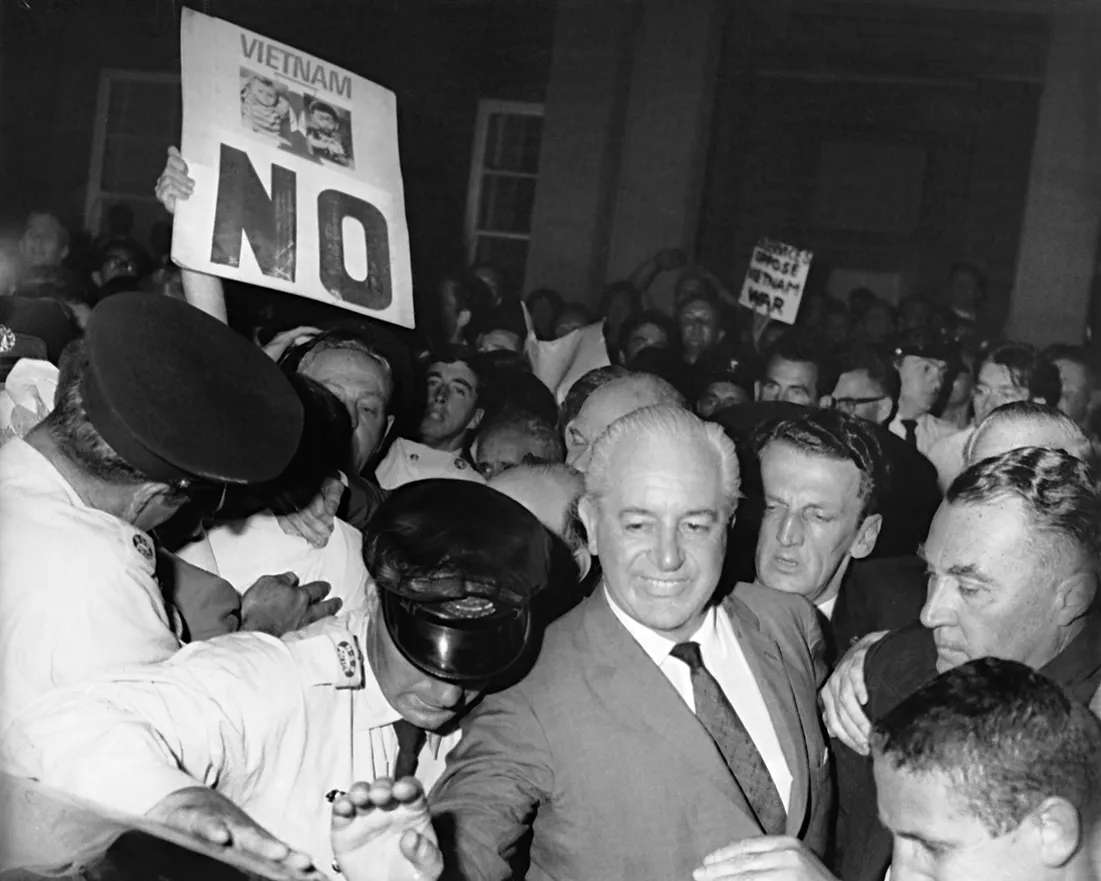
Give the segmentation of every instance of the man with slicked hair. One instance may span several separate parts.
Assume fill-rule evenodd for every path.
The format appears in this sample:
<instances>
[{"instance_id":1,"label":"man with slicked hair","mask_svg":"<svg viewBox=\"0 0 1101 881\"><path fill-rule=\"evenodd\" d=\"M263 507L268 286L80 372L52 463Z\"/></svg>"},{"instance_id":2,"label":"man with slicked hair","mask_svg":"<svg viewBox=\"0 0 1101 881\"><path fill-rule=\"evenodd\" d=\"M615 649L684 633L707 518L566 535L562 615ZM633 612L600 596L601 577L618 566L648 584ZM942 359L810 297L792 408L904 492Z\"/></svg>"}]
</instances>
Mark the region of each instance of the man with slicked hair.
<instances>
[{"instance_id":1,"label":"man with slicked hair","mask_svg":"<svg viewBox=\"0 0 1101 881\"><path fill-rule=\"evenodd\" d=\"M579 512L592 552L599 557L604 577L592 595L548 629L536 666L519 684L486 698L463 725L463 737L429 799L449 870L466 879L507 879L527 860L526 878L629 878L646 881L691 877L719 849L766 832L796 836L820 854L825 847L831 799L831 770L817 715L815 689L824 669L811 650L822 640L812 608L801 598L747 584L725 598L717 596L729 523L736 507L740 481L735 448L723 431L680 406L641 407L612 422L591 447ZM520 848L531 831L530 850Z\"/></svg>"}]
</instances>

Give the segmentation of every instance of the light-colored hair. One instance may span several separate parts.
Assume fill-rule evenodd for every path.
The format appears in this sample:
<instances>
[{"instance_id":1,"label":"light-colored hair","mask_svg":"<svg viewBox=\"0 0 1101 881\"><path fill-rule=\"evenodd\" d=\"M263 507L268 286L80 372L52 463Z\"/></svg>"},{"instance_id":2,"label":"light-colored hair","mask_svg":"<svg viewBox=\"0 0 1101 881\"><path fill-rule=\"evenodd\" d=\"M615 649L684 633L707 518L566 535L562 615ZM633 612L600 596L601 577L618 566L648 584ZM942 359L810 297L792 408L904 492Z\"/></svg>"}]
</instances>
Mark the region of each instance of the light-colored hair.
<instances>
[{"instance_id":1,"label":"light-colored hair","mask_svg":"<svg viewBox=\"0 0 1101 881\"><path fill-rule=\"evenodd\" d=\"M740 486L739 464L734 444L719 425L702 420L681 406L658 404L634 411L613 422L594 444L591 462L585 476L586 495L598 500L607 493L609 468L618 457L622 443L639 440L660 439L674 443L679 448L686 450L694 444L713 451L720 461L718 479L727 513L732 515L737 505Z\"/></svg>"},{"instance_id":2,"label":"light-colored hair","mask_svg":"<svg viewBox=\"0 0 1101 881\"><path fill-rule=\"evenodd\" d=\"M1061 449L1084 461L1088 461L1091 451L1090 441L1079 426L1070 418L1053 406L1031 401L1018 401L1003 405L990 412L980 423L965 444L963 454L965 466L975 464L974 453L981 438L991 427L1018 425L1025 423L1033 423L1051 433L1050 448Z\"/></svg>"},{"instance_id":3,"label":"light-colored hair","mask_svg":"<svg viewBox=\"0 0 1101 881\"><path fill-rule=\"evenodd\" d=\"M577 470L567 465L559 463L543 463L517 465L495 476L488 481L489 486L521 502L509 490L509 484L523 483L529 481L542 481L567 487L570 499L565 516L565 533L561 537L571 551L576 551L586 546L584 530L577 513L578 503L585 490L584 476Z\"/></svg>"}]
</instances>

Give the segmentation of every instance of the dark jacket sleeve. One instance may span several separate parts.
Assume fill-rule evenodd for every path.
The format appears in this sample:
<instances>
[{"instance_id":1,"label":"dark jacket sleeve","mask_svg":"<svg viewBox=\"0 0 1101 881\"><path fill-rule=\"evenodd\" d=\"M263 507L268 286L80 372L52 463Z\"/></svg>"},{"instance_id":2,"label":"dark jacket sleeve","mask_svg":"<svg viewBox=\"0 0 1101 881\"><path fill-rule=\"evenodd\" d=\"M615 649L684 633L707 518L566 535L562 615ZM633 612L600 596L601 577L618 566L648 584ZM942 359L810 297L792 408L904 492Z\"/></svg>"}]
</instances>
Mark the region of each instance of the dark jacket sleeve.
<instances>
[{"instance_id":1,"label":"dark jacket sleeve","mask_svg":"<svg viewBox=\"0 0 1101 881\"><path fill-rule=\"evenodd\" d=\"M892 842L890 834L879 821L872 758L859 755L836 739L832 743L837 772L837 826L834 870L842 881L882 881L891 860ZM865 680L869 695L866 711L873 723L936 675L936 653L931 632L917 623L891 633L870 649L865 660Z\"/></svg>"}]
</instances>

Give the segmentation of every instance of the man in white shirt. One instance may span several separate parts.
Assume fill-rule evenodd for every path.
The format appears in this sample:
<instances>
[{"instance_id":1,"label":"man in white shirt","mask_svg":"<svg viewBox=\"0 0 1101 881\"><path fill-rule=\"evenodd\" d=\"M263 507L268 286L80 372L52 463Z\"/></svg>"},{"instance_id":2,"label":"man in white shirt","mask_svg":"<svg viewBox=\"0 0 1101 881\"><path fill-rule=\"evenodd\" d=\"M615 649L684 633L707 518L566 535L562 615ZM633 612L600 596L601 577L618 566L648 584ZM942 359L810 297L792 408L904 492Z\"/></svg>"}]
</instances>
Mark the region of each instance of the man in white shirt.
<instances>
[{"instance_id":1,"label":"man in white shirt","mask_svg":"<svg viewBox=\"0 0 1101 881\"><path fill-rule=\"evenodd\" d=\"M529 879L572 878L688 879L716 849L767 830L803 838L814 851L825 848L831 796L830 764L817 717L815 687L825 668L811 651L822 640L811 608L800 598L746 584L716 606L711 601L720 580L728 525L738 498L739 477L735 447L718 426L705 423L683 408L656 405L632 412L613 423L592 448L580 510L592 552L599 555L605 578L594 594L549 628L533 670L519 684L486 698L464 723L464 736L430 798L433 816L455 830L444 863L468 879L510 879L519 844L531 829Z\"/></svg>"},{"instance_id":2,"label":"man in white shirt","mask_svg":"<svg viewBox=\"0 0 1101 881\"><path fill-rule=\"evenodd\" d=\"M764 501L764 511L756 552L757 582L765 587L802 595L811 601L828 621L831 617L851 561L867 557L873 550L882 525L878 493L887 471L883 452L873 430L860 418L835 410L814 410L795 416L766 422L753 438L760 462Z\"/></svg>"},{"instance_id":3,"label":"man in white shirt","mask_svg":"<svg viewBox=\"0 0 1101 881\"><path fill-rule=\"evenodd\" d=\"M54 687L121 665L164 660L179 648L184 624L176 607L166 602L155 576L156 551L148 533L196 495L217 501L225 483L263 482L277 477L292 456L301 430L302 408L288 382L265 356L232 331L187 304L167 298L121 293L97 306L80 347L65 364L54 411L22 439L13 439L0 448L0 718L10 718L30 701ZM282 633L335 611L322 597L276 579L266 579L242 599L243 626Z\"/></svg>"},{"instance_id":4,"label":"man in white shirt","mask_svg":"<svg viewBox=\"0 0 1101 881\"><path fill-rule=\"evenodd\" d=\"M551 535L522 505L488 487L433 480L397 490L376 512L366 550L367 565L376 573L364 612L323 621L281 640L258 634L236 634L188 647L166 662L126 668L48 695L12 720L0 740L3 769L114 809L185 827L196 790L208 812L244 810L247 822L309 856L326 872L334 860L329 838L329 804L355 781L415 776L427 786L440 774L444 755L459 737L452 723L500 676L512 670L533 637L529 601L547 583Z\"/></svg>"},{"instance_id":5,"label":"man in white shirt","mask_svg":"<svg viewBox=\"0 0 1101 881\"><path fill-rule=\"evenodd\" d=\"M427 403L418 433L419 441L400 438L395 441L375 472L382 489L390 490L411 481L432 478L450 478L483 482L483 478L462 455L484 414L478 399L484 392L476 365L476 352L463 346L447 346L433 354L427 374Z\"/></svg>"}]
</instances>

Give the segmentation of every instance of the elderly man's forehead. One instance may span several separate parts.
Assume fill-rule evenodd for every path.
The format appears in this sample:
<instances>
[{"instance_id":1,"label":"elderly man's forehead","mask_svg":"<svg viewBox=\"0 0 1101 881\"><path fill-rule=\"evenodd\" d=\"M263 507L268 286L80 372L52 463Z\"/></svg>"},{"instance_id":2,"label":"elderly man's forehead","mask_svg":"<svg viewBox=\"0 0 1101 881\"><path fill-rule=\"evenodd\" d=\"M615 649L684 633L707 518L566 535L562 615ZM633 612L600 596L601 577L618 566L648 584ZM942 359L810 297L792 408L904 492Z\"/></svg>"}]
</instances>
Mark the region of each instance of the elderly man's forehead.
<instances>
[{"instance_id":1,"label":"elderly man's forehead","mask_svg":"<svg viewBox=\"0 0 1101 881\"><path fill-rule=\"evenodd\" d=\"M1040 447L1062 450L1078 457L1086 451L1081 440L1069 433L1065 427L1047 422L1026 419L1012 422L995 422L980 429L973 446L969 463L973 463L1004 454L1012 450L1028 447Z\"/></svg>"},{"instance_id":2,"label":"elderly man's forehead","mask_svg":"<svg viewBox=\"0 0 1101 881\"><path fill-rule=\"evenodd\" d=\"M582 487L578 481L565 474L546 472L535 472L521 468L514 468L497 475L489 481L489 486L508 496L526 508L546 526L560 536L563 531L571 505L581 495Z\"/></svg>"}]
</instances>

